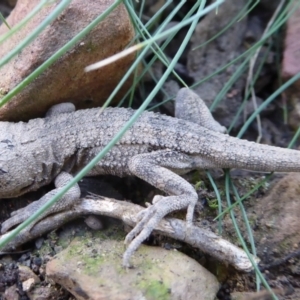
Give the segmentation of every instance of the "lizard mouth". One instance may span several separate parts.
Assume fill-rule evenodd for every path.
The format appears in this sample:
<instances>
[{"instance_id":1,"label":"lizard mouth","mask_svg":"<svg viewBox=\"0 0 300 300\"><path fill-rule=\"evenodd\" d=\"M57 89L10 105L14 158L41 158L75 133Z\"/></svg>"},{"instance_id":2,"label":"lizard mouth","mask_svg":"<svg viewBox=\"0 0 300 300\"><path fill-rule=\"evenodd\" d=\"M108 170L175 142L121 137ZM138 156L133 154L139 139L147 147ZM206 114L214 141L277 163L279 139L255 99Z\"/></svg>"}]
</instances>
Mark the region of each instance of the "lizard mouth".
<instances>
[{"instance_id":1,"label":"lizard mouth","mask_svg":"<svg viewBox=\"0 0 300 300\"><path fill-rule=\"evenodd\" d=\"M32 187L34 184L33 182L32 184L30 184L21 188L19 191L19 196L24 194L28 192L33 190Z\"/></svg>"}]
</instances>

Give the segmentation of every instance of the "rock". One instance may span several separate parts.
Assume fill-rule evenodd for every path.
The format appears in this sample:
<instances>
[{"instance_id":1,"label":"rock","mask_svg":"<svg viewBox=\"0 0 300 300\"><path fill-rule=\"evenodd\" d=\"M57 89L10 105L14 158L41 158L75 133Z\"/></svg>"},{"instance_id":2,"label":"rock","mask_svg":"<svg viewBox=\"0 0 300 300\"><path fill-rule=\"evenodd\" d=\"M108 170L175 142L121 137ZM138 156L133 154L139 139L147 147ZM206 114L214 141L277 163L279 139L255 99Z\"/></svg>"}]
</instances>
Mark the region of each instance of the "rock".
<instances>
[{"instance_id":1,"label":"rock","mask_svg":"<svg viewBox=\"0 0 300 300\"><path fill-rule=\"evenodd\" d=\"M100 218L94 215L89 215L89 216L85 218L85 222L88 227L94 230L99 230L103 229L103 223Z\"/></svg>"},{"instance_id":2,"label":"rock","mask_svg":"<svg viewBox=\"0 0 300 300\"><path fill-rule=\"evenodd\" d=\"M39 283L40 281L39 277L28 267L26 266L20 265L18 266L19 272L19 278L21 282L27 281L29 279L33 279L34 283Z\"/></svg>"},{"instance_id":3,"label":"rock","mask_svg":"<svg viewBox=\"0 0 300 300\"><path fill-rule=\"evenodd\" d=\"M247 17L243 18L238 22L234 23L230 28L221 35L203 47L197 49L193 49L202 44L214 36L228 24L229 20L235 17L242 8L246 5L246 1L235 0L233 1L225 2L218 7L218 14L213 10L200 21L195 30L191 38L191 46L187 58L187 68L190 76L194 78L195 82L200 81L241 54L244 50L243 41L247 28ZM227 127L231 124L238 107L240 107L244 91L246 77L242 74L224 98L213 111L215 118L223 125ZM212 78L192 88L206 103L210 107L218 94L229 80L240 64L240 62L232 65Z\"/></svg>"},{"instance_id":4,"label":"rock","mask_svg":"<svg viewBox=\"0 0 300 300\"><path fill-rule=\"evenodd\" d=\"M28 292L32 290L37 283L40 283L40 279L39 278L29 267L21 265L19 265L19 278L22 283L22 287L23 291L27 293Z\"/></svg>"},{"instance_id":5,"label":"rock","mask_svg":"<svg viewBox=\"0 0 300 300\"><path fill-rule=\"evenodd\" d=\"M4 298L2 299L9 300L19 300L20 298L18 293L18 289L16 285L13 285L7 288L6 289L4 295L3 294Z\"/></svg>"},{"instance_id":6,"label":"rock","mask_svg":"<svg viewBox=\"0 0 300 300\"><path fill-rule=\"evenodd\" d=\"M292 259L293 255L296 257L299 252L300 230L300 203L299 199L300 189L300 173L290 173L282 178L278 181L274 180L272 184L273 186L270 190L267 196L251 200L251 206L247 208L247 216L251 223L255 240L257 255L261 261L260 266L261 271L267 270L274 278L273 270L280 270L277 276L283 273L289 275L291 279L294 275L296 279L299 274L295 274L295 269L300 268L300 263ZM244 236L248 236L242 217L237 212L236 217L239 222L239 226ZM226 229L228 236L233 230L232 225L227 222ZM277 280L273 287L279 288Z\"/></svg>"},{"instance_id":7,"label":"rock","mask_svg":"<svg viewBox=\"0 0 300 300\"><path fill-rule=\"evenodd\" d=\"M22 287L23 291L28 292L33 289L33 288L35 284L35 282L33 278L29 278L29 279L25 281L22 283Z\"/></svg>"},{"instance_id":8,"label":"rock","mask_svg":"<svg viewBox=\"0 0 300 300\"><path fill-rule=\"evenodd\" d=\"M271 293L267 291L261 291L259 292L235 292L231 294L231 299L234 300L272 300L273 298ZM282 294L282 291L278 290L273 290L274 294L275 292L277 296Z\"/></svg>"},{"instance_id":9,"label":"rock","mask_svg":"<svg viewBox=\"0 0 300 300\"><path fill-rule=\"evenodd\" d=\"M68 292L54 285L48 285L46 286L35 286L33 290L29 292L27 292L27 296L28 296L30 300L36 300L55 299L71 299L69 298L69 294Z\"/></svg>"},{"instance_id":10,"label":"rock","mask_svg":"<svg viewBox=\"0 0 300 300\"><path fill-rule=\"evenodd\" d=\"M99 70L87 73L83 72L85 67L112 55L125 48L134 36L134 30L124 5L120 4L106 19L97 25L91 32L16 96L12 98L10 102L0 108L0 120L26 120L43 115L52 105L63 102L70 101L76 105L77 109L99 106L105 101L134 60L135 54L127 56ZM74 0L69 5L57 19L53 22L28 46L1 69L0 99L6 94L86 26L112 4L112 0L103 1L93 0L88 1ZM52 1L51 4L46 5L28 24L1 45L0 50L0 57L4 56L31 32L56 6L59 1ZM6 20L12 26L19 22L25 16L41 1L38 0L19 0L14 10ZM131 83L129 79L116 98L121 97ZM3 24L0 29L0 35L8 30Z\"/></svg>"},{"instance_id":11,"label":"rock","mask_svg":"<svg viewBox=\"0 0 300 300\"><path fill-rule=\"evenodd\" d=\"M300 41L299 37L300 23L300 8L299 6L290 17L287 21L287 26L285 40L285 47L283 56L282 71L282 76L286 79L288 79L300 72ZM294 85L298 90L298 94L300 87L300 79ZM295 4L294 6L299 4Z\"/></svg>"},{"instance_id":12,"label":"rock","mask_svg":"<svg viewBox=\"0 0 300 300\"><path fill-rule=\"evenodd\" d=\"M291 173L287 175L283 174L274 174L271 182L260 189L243 205L247 212L247 217L251 226L256 249L257 256L260 260L258 267L270 286L277 295L289 295L295 291L299 284L300 267L299 252L300 230L300 203L299 199L300 189L300 173ZM234 226L229 215L226 215L222 221L224 230L222 234L224 238L236 243ZM232 299L238 300L255 299L257 300L274 299L266 292L248 294L244 293L232 295ZM236 209L234 211L235 217L242 235L248 245L250 241L244 220L242 210ZM248 282L234 287L235 291L254 291L255 287L253 284L253 273L250 277ZM249 188L249 183L240 181L235 183L239 190L240 195L244 195ZM294 297L279 297L279 299L300 299L299 293ZM256 185L257 181L252 179L252 186ZM268 194L262 197L261 195L265 193L268 186Z\"/></svg>"},{"instance_id":13,"label":"rock","mask_svg":"<svg viewBox=\"0 0 300 300\"><path fill-rule=\"evenodd\" d=\"M203 300L214 299L219 288L219 284L215 277L195 261L180 252L174 251L168 251L158 247L141 246L131 261L135 268L126 270L121 267L121 262L124 249L123 242L104 240L94 241L90 247L85 246L83 240L74 240L68 247L60 253L51 261L47 263L46 270L47 278L52 281L61 285L70 292L78 299L115 299L115 300L126 299L199 299Z\"/></svg>"},{"instance_id":14,"label":"rock","mask_svg":"<svg viewBox=\"0 0 300 300\"><path fill-rule=\"evenodd\" d=\"M281 258L295 250L299 249L298 245L300 238L300 221L299 217L300 213L300 203L299 199L300 189L300 173L293 173L287 175L275 184L269 195L259 200L256 204L254 209L257 214L257 220L260 224L259 231L255 231L258 242L258 252L265 254L268 261L272 260L272 258Z\"/></svg>"},{"instance_id":15,"label":"rock","mask_svg":"<svg viewBox=\"0 0 300 300\"><path fill-rule=\"evenodd\" d=\"M282 76L286 81L300 72L300 41L299 37L300 25L300 8L299 6L287 21L287 25L286 32L282 66ZM285 92L290 104L292 108L290 113L288 122L290 126L296 130L298 129L300 118L300 106L299 102L300 98L299 96L300 92L300 80L298 80L288 88Z\"/></svg>"}]
</instances>

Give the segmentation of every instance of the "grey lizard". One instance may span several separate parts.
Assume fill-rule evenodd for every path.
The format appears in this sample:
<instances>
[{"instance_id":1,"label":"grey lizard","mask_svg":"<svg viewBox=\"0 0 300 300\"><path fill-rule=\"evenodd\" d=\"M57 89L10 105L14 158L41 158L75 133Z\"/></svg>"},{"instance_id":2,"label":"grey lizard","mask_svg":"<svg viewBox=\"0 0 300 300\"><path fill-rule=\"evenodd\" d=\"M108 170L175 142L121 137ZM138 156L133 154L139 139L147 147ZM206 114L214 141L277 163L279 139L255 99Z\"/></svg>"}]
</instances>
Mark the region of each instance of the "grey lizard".
<instances>
[{"instance_id":1,"label":"grey lizard","mask_svg":"<svg viewBox=\"0 0 300 300\"><path fill-rule=\"evenodd\" d=\"M226 129L214 120L208 109L200 98L188 88L182 88L176 98L176 118L145 111L134 124L108 153L91 171L88 175L110 174L120 176L134 175L146 181L166 193L167 196L156 195L152 204L139 214L139 221L124 241L129 245L123 256L123 264L128 267L130 258L139 246L150 234L163 217L176 210L187 209L187 220L188 228L192 223L194 208L197 201L197 194L192 185L179 176L193 169L234 168L262 171L273 171L296 172L300 171L300 152L256 143L238 139L225 134ZM54 106L48 113L46 117L18 123L0 122L0 198L16 197L50 183L54 180L56 188L37 201L13 213L11 218L2 224L2 233L24 220L46 202L101 150L133 115L134 110L123 108L107 108L99 116L99 108L75 111L72 104ZM75 186L50 209L48 214L67 209L80 200L80 188Z\"/></svg>"}]
</instances>

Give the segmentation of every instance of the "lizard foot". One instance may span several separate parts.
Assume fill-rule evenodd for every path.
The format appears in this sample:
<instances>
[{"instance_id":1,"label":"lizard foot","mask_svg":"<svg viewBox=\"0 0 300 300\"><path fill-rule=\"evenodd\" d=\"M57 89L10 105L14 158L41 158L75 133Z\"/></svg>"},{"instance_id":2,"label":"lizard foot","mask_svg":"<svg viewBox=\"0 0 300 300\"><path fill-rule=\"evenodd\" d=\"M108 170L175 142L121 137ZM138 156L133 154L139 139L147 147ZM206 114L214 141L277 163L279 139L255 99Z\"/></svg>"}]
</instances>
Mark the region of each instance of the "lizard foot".
<instances>
[{"instance_id":1,"label":"lizard foot","mask_svg":"<svg viewBox=\"0 0 300 300\"><path fill-rule=\"evenodd\" d=\"M146 239L148 238L153 230L166 215L171 212L170 209L170 202L174 196L162 197L164 196L155 196L153 200L153 205L148 207L142 211L137 215L138 220L139 220L135 227L128 233L125 239L124 243L128 245L128 246L123 256L123 266L127 268L131 267L130 263L130 259L133 254L142 243ZM192 224L193 213L195 205L195 201L191 201L188 205L187 222L187 230Z\"/></svg>"}]
</instances>

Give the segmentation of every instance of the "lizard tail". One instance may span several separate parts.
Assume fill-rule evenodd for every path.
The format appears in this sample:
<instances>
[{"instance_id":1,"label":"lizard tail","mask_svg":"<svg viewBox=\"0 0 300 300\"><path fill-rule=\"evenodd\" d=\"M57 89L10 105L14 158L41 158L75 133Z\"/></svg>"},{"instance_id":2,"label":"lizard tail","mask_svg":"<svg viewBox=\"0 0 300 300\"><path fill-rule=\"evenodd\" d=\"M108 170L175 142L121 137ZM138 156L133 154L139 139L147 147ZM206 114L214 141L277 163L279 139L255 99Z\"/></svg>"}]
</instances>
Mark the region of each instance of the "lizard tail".
<instances>
[{"instance_id":1,"label":"lizard tail","mask_svg":"<svg viewBox=\"0 0 300 300\"><path fill-rule=\"evenodd\" d=\"M281 172L300 172L300 151L296 150L282 148L273 146L265 145L238 139L227 135L221 142L212 147L212 157L218 157L214 159L217 166L223 168L236 168L257 171L274 172L272 171Z\"/></svg>"}]
</instances>

